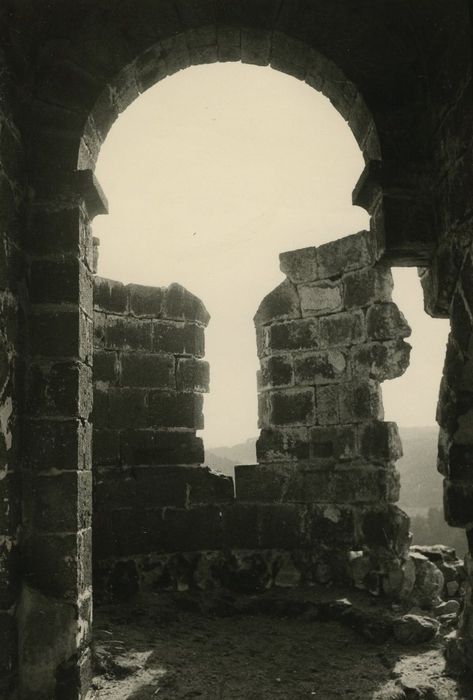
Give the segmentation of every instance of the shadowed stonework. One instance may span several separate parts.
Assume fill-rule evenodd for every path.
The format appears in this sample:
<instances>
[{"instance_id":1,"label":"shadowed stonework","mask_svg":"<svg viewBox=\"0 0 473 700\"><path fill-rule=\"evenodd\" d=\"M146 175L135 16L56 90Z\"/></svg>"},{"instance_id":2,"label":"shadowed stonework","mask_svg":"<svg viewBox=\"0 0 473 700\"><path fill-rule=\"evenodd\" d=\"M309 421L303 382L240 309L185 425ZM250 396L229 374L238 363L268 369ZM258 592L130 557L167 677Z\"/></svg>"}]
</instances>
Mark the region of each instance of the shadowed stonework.
<instances>
[{"instance_id":1,"label":"shadowed stonework","mask_svg":"<svg viewBox=\"0 0 473 700\"><path fill-rule=\"evenodd\" d=\"M115 496L100 493L100 485L122 478L145 496L168 500L158 465L176 480L164 519L157 500L141 508L143 540L132 542L128 523L111 516L112 532L96 540L97 574L103 590L124 594L138 585L206 585L211 578L245 588L343 572L372 589L399 588L398 567L392 577L387 562L400 563L407 540L408 521L393 505L397 486L393 463L398 450L395 428L382 422L379 380L399 374L406 364L405 325L389 298L389 275L383 265L420 265L427 313L452 321L439 404L439 468L445 476L445 509L448 522L467 531L470 553L466 558L467 589L459 630L449 640L448 657L455 671L473 666L472 588L473 513L471 339L472 328L473 122L471 5L465 0L336 3L331 0L208 1L88 0L49 2L6 0L0 4L0 390L0 697L10 700L83 700L90 689L91 673L92 571L92 409L98 418L96 456L107 430L120 442L111 462L101 455L95 468L96 497L114 511ZM204 470L197 438L204 375L195 382L194 367L201 367L202 317L175 316L186 296L177 286L164 294L171 306L140 312L129 305L133 291L103 281L97 313L97 405L93 407L93 217L107 212L106 200L92 173L103 140L117 116L148 87L188 65L239 60L281 70L325 93L347 121L364 155L366 167L354 191L353 202L369 211L380 260L373 266L370 242L362 268L343 267L361 258L344 247L368 239L365 234L331 246L328 260L321 248L283 256L287 280L260 309L261 399L259 465L239 469L236 502L227 481ZM197 328L191 345L165 346L187 325ZM137 518L138 501L132 497L116 510ZM160 483L156 492L143 486L144 467ZM165 434L170 446L165 464L155 464ZM338 550L340 559L329 569L319 556ZM176 463L183 434L193 447ZM119 550L113 528L121 529L127 550ZM145 365L156 379L142 385ZM191 501L182 502L182 482ZM105 454L116 445L104 439Z\"/></svg>"}]
</instances>

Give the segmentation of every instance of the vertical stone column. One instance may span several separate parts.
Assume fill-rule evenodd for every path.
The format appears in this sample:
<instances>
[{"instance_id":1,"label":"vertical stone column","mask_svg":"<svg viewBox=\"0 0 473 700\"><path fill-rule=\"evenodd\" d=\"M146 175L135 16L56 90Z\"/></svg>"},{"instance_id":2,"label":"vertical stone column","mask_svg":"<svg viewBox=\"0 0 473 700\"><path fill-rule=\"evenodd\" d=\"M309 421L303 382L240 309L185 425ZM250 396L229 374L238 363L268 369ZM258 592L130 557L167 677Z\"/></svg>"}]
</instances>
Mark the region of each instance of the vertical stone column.
<instances>
[{"instance_id":1,"label":"vertical stone column","mask_svg":"<svg viewBox=\"0 0 473 700\"><path fill-rule=\"evenodd\" d=\"M408 364L410 347L403 339L411 333L408 325L391 298L392 280L390 269L379 263L373 234L362 232L329 244L281 254L281 268L288 278L263 300L255 317L261 370L259 374L259 420L261 431L257 444L258 466L236 467L237 498L241 501L305 504L307 518L301 541L325 557L339 579L350 576L360 585L392 592L391 569L396 561L400 566L408 541L408 518L392 504L399 498L399 483L394 464L402 453L396 424L384 422L380 382L402 375Z\"/></svg>"},{"instance_id":2,"label":"vertical stone column","mask_svg":"<svg viewBox=\"0 0 473 700\"><path fill-rule=\"evenodd\" d=\"M30 276L30 358L27 369L27 381L23 483L23 526L22 549L24 578L19 615L21 697L49 700L53 697L83 698L90 682L90 659L89 648L92 610L91 553L92 472L91 468L92 352L92 280L93 256L90 220L96 213L106 213L106 203L91 173L82 171L70 174L64 173L55 181L39 178L35 184L36 196L31 215L30 246L32 257Z\"/></svg>"},{"instance_id":3,"label":"vertical stone column","mask_svg":"<svg viewBox=\"0 0 473 700\"><path fill-rule=\"evenodd\" d=\"M473 427L473 266L471 253L467 253L455 286L450 307L451 329L448 340L443 375L441 383L437 413L437 420L440 426L438 468L444 479L444 506L445 518L449 525L466 529L469 552L465 558L467 581L464 605L457 641L449 649L449 658L455 665L460 659L464 667L470 669L473 664L473 604L472 600L473 578ZM451 653L454 646L460 653L460 658Z\"/></svg>"},{"instance_id":4,"label":"vertical stone column","mask_svg":"<svg viewBox=\"0 0 473 700\"><path fill-rule=\"evenodd\" d=\"M204 332L210 317L201 301L177 283L166 287L152 287L94 278L94 429L93 452L94 474L94 576L95 590L100 596L126 598L158 579L170 585L185 585L176 580L178 568L187 569L184 560L178 553L174 559L181 564L175 567L165 554L220 548L221 544L221 517L219 504L233 500L232 480L200 466L204 460L203 440L195 432L203 427L203 395L209 388L209 365L204 359Z\"/></svg>"}]
</instances>

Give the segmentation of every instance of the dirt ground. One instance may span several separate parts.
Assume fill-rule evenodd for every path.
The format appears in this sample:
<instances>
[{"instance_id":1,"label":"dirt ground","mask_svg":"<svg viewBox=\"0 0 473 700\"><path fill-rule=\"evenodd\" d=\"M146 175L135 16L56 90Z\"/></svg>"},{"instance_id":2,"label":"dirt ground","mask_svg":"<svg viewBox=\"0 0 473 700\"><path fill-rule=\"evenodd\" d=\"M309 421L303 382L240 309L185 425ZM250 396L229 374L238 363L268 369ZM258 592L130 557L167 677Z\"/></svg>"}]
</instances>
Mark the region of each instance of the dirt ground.
<instances>
[{"instance_id":1,"label":"dirt ground","mask_svg":"<svg viewBox=\"0 0 473 700\"><path fill-rule=\"evenodd\" d=\"M400 646L391 637L383 643L374 643L336 620L321 619L314 612L310 602L320 598L320 593L310 589L306 591L285 591L250 597L235 597L221 593L213 596L162 593L148 596L127 604L100 607L95 614L96 675L94 681L95 696L101 700L168 700L191 698L206 700L254 700L314 698L325 700L345 697L354 700L400 700L414 698L433 700L473 700L473 690L446 676L440 638L434 642L414 647ZM369 607L374 618L383 611L374 601L368 601L361 596L354 604Z\"/></svg>"}]
</instances>

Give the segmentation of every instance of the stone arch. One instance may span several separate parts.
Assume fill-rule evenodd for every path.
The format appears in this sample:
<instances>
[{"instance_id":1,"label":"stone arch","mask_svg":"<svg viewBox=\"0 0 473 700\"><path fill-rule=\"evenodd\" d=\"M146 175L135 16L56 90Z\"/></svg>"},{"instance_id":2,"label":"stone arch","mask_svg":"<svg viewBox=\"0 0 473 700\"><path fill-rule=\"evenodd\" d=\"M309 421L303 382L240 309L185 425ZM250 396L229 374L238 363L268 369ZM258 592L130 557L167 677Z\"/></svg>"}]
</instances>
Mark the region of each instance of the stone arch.
<instances>
[{"instance_id":1,"label":"stone arch","mask_svg":"<svg viewBox=\"0 0 473 700\"><path fill-rule=\"evenodd\" d=\"M368 166L355 191L355 201L369 210L381 239L385 234L388 257L413 264L427 261L434 243L430 193L423 181L422 158L426 157L429 129L422 135L426 114L419 109L417 127L411 135L415 109L408 95L425 93L413 67L420 61L415 44L396 27L405 52L402 63L389 35L388 9L383 2L376 11L370 1L361 3L357 17L345 4L310 2L285 3L280 0L228 2L221 0L141 1L138 13L134 1L107 4L84 1L73 7L51 9L52 26L45 22L32 81L32 95L24 115L30 170L31 202L29 217L31 363L28 369L29 396L26 422L36 430L36 462L25 473L25 525L23 541L26 576L19 616L22 695L43 689L46 698L53 682L77 699L85 693L88 681L91 588L90 579L90 392L93 256L90 231L91 218L106 211L106 200L91 173L102 141L115 118L144 89L185 66L233 59L273 67L305 81L326 94L349 124L365 156ZM50 621L50 647L30 634L44 613ZM41 499L42 509L31 507L28 492ZM32 378L39 393L31 410ZM377 28L381 29L376 41L369 40ZM41 470L58 470L45 477ZM362 26L369 14L369 30ZM423 227L412 235L420 219Z\"/></svg>"}]
</instances>

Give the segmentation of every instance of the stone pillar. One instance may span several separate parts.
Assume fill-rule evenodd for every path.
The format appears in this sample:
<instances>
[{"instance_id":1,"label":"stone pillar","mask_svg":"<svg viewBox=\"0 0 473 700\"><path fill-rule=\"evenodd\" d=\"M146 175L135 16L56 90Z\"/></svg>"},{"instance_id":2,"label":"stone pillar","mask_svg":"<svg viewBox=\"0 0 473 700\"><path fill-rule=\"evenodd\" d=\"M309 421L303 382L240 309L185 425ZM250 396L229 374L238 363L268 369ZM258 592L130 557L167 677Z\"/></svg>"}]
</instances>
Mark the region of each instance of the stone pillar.
<instances>
[{"instance_id":1,"label":"stone pillar","mask_svg":"<svg viewBox=\"0 0 473 700\"><path fill-rule=\"evenodd\" d=\"M403 339L411 333L408 325L391 298L392 280L390 270L379 262L373 234L363 232L317 248L309 248L281 254L281 268L288 276L260 305L255 320L261 369L259 375L259 420L261 431L257 444L258 466L236 467L236 488L238 501L257 501L276 504L302 504L306 506L305 540L310 529L310 547L319 552L338 580L354 579L358 585L394 594L408 541L408 517L394 505L399 496L399 479L394 464L402 452L396 424L384 422L380 382L402 375L408 365L410 347Z\"/></svg>"},{"instance_id":2,"label":"stone pillar","mask_svg":"<svg viewBox=\"0 0 473 700\"><path fill-rule=\"evenodd\" d=\"M444 476L444 504L445 518L449 525L466 529L469 551L465 559L467 578L465 601L456 643L449 646L449 658L455 667L460 659L463 666L469 669L473 666L473 606L472 602L473 572L472 556L473 548L473 340L473 267L470 253L464 260L462 269L456 284L450 307L451 329L448 340L443 375L441 383L437 413L437 420L440 426L438 468ZM454 645L461 656L451 653Z\"/></svg>"},{"instance_id":3,"label":"stone pillar","mask_svg":"<svg viewBox=\"0 0 473 700\"><path fill-rule=\"evenodd\" d=\"M184 585L167 553L222 548L220 503L233 501L233 480L200 466L204 460L203 440L195 432L204 426L203 395L209 389L209 365L204 359L204 332L210 317L201 301L177 283L165 288L122 283L95 277L94 292L94 432L93 451L94 473L94 585L99 597L126 598L146 586L148 581L163 580L169 585ZM181 568L186 568L181 556L177 555Z\"/></svg>"},{"instance_id":4,"label":"stone pillar","mask_svg":"<svg viewBox=\"0 0 473 700\"><path fill-rule=\"evenodd\" d=\"M30 360L27 370L27 381L23 483L23 523L22 550L24 579L18 616L19 632L21 697L49 700L53 697L84 698L90 682L90 644L92 610L91 553L92 476L91 469L92 350L92 285L93 251L90 221L95 214L106 212L106 202L91 172L79 171L71 174L61 173L56 180L39 178L35 184L35 200L32 206L30 246L32 257L30 276Z\"/></svg>"}]
</instances>

